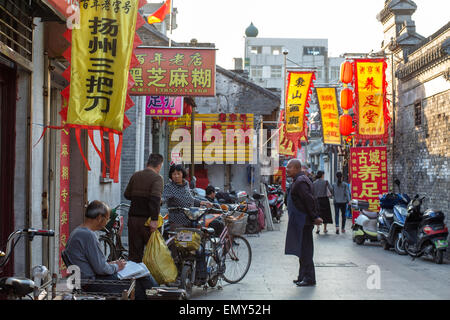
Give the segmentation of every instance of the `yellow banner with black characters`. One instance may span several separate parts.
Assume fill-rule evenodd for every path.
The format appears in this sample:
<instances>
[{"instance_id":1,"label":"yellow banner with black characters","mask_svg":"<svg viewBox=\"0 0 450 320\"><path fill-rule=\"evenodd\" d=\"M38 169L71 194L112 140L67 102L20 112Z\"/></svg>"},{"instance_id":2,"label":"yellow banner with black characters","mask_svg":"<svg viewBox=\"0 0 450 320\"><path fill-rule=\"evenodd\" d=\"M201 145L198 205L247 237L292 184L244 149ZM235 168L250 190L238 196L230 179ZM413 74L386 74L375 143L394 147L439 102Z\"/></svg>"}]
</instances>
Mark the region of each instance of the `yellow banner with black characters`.
<instances>
[{"instance_id":1,"label":"yellow banner with black characters","mask_svg":"<svg viewBox=\"0 0 450 320\"><path fill-rule=\"evenodd\" d=\"M135 0L128 1L102 2L98 1L92 2L88 5L80 4L80 19L79 28L72 31L71 71L70 94L67 123L72 126L96 128L106 128L122 133L126 98L128 86L130 61L135 37L135 32L139 1Z\"/></svg>"},{"instance_id":2,"label":"yellow banner with black characters","mask_svg":"<svg viewBox=\"0 0 450 320\"><path fill-rule=\"evenodd\" d=\"M334 88L316 88L316 92L319 104L322 123L323 142L324 144L339 145L341 144L341 136L339 128L339 113L338 109L336 89Z\"/></svg>"},{"instance_id":3,"label":"yellow banner with black characters","mask_svg":"<svg viewBox=\"0 0 450 320\"><path fill-rule=\"evenodd\" d=\"M306 120L305 115L306 109L308 105L308 100L312 83L314 79L314 72L306 72L288 71L288 80L286 92L286 131L288 136L297 136L299 137L305 135L306 130L305 129Z\"/></svg>"}]
</instances>

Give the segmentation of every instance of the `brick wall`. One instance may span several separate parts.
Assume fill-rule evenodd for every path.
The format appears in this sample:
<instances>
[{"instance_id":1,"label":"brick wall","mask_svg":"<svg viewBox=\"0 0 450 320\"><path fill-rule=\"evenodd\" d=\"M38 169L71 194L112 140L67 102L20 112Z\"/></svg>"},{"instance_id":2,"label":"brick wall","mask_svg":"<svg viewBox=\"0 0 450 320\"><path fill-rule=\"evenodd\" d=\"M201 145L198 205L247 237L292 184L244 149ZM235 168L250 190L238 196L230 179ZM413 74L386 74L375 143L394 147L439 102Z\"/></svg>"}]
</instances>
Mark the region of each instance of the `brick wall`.
<instances>
[{"instance_id":1,"label":"brick wall","mask_svg":"<svg viewBox=\"0 0 450 320\"><path fill-rule=\"evenodd\" d=\"M132 107L125 113L130 120L131 124L127 129L123 131L123 142L121 164L121 202L129 203L129 201L125 199L123 194L128 183L130 178L136 170L136 161L135 157L137 145L136 140L136 133L137 127L136 123L138 110L134 107ZM134 101L135 99L133 96L132 98Z\"/></svg>"},{"instance_id":2,"label":"brick wall","mask_svg":"<svg viewBox=\"0 0 450 320\"><path fill-rule=\"evenodd\" d=\"M399 107L396 116L396 135L394 139L394 158L393 173L401 182L401 190L411 197L417 194L427 197L424 203L423 209L432 208L442 210L447 216L446 225L450 226L450 204L449 200L450 180L450 143L449 139L450 125L450 89L446 91L427 98L422 99L421 125L415 125L415 104Z\"/></svg>"}]
</instances>

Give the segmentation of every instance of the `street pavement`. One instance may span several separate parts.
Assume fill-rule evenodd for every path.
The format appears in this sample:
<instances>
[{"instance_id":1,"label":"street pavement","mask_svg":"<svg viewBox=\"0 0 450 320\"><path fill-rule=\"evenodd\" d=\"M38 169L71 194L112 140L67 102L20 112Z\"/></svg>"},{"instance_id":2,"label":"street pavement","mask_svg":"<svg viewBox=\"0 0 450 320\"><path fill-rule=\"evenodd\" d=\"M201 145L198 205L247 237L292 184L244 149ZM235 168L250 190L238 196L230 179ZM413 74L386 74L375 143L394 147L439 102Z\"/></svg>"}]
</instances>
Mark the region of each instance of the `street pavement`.
<instances>
[{"instance_id":1,"label":"street pavement","mask_svg":"<svg viewBox=\"0 0 450 320\"><path fill-rule=\"evenodd\" d=\"M246 277L237 284L229 284L222 281L222 289L210 288L206 291L201 288L194 287L192 300L352 300L407 300L411 299L426 300L450 299L450 262L446 259L442 265L437 265L433 261L422 258L414 260L408 256L400 256L393 251L384 251L379 243L366 242L362 247L352 241L351 230L351 221L347 221L347 233L336 235L334 226L328 224L328 233L314 234L314 257L317 285L313 287L298 287L291 281L297 277L299 264L297 257L284 255L284 247L288 216L285 213L280 224L275 224L276 231L264 231L257 236L246 236L251 245L253 257L250 269Z\"/></svg>"}]
</instances>

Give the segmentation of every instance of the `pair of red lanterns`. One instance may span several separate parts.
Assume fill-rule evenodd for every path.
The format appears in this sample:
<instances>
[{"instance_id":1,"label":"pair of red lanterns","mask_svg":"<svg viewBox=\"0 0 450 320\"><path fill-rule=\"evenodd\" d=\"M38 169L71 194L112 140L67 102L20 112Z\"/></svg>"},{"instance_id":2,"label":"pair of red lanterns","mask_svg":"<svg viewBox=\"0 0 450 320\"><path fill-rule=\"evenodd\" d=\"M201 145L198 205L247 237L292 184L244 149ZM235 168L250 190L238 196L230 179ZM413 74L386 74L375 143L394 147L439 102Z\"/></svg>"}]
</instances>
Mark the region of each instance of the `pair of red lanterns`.
<instances>
[{"instance_id":1,"label":"pair of red lanterns","mask_svg":"<svg viewBox=\"0 0 450 320\"><path fill-rule=\"evenodd\" d=\"M348 83L352 82L353 78L353 65L348 61L346 61L341 64L340 75L340 79L344 84L344 88L341 92L340 101L340 107L344 110L344 114L340 116L339 121L339 126L341 135L345 136L349 136L354 130L352 120L352 116L348 114L348 110L350 110L353 106L354 100L353 95L353 91L347 87Z\"/></svg>"}]
</instances>

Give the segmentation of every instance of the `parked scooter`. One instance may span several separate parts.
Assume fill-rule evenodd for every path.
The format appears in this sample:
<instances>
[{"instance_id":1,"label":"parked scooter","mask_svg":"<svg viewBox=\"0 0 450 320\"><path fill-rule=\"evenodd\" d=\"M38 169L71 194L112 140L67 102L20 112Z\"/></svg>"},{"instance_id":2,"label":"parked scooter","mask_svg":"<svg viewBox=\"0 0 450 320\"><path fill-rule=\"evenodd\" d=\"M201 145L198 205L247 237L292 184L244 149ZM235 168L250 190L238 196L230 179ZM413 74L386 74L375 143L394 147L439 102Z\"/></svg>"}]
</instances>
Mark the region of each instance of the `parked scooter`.
<instances>
[{"instance_id":1,"label":"parked scooter","mask_svg":"<svg viewBox=\"0 0 450 320\"><path fill-rule=\"evenodd\" d=\"M273 220L276 220L280 224L280 220L283 213L284 197L284 193L281 187L282 186L272 185L268 185L267 191L268 195L267 194L270 209Z\"/></svg>"},{"instance_id":2,"label":"parked scooter","mask_svg":"<svg viewBox=\"0 0 450 320\"><path fill-rule=\"evenodd\" d=\"M406 252L413 258L424 256L431 256L436 264L442 264L444 253L448 246L448 229L444 222L445 220L444 212L432 209L429 209L424 212L421 211L421 206L425 197L420 198L417 194L414 199L409 203L407 209L408 213L402 233L403 245Z\"/></svg>"},{"instance_id":3,"label":"parked scooter","mask_svg":"<svg viewBox=\"0 0 450 320\"><path fill-rule=\"evenodd\" d=\"M378 216L378 212L371 212L366 210L369 208L369 202L361 200L352 199L351 204L352 208L359 211L360 215L356 219L354 225L352 226L353 232L352 238L358 245L362 245L367 240L374 242L378 241L377 226Z\"/></svg>"},{"instance_id":4,"label":"parked scooter","mask_svg":"<svg viewBox=\"0 0 450 320\"><path fill-rule=\"evenodd\" d=\"M401 244L401 234L407 214L407 205L411 199L405 194L397 193L388 193L386 194L380 195L380 210L378 220L378 238L381 242L382 247L386 250L388 250L393 247L399 255L407 255Z\"/></svg>"}]
</instances>

